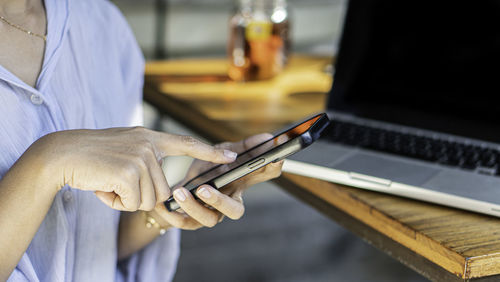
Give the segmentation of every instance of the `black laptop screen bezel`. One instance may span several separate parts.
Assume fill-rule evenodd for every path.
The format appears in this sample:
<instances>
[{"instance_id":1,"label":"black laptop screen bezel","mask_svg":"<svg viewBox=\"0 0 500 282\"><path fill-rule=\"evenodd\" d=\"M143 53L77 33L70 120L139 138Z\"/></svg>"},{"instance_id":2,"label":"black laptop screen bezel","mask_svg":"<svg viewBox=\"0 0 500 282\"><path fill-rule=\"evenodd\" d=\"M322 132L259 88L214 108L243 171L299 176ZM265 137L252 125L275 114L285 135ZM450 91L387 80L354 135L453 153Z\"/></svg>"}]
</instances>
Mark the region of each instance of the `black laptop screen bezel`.
<instances>
[{"instance_id":1,"label":"black laptop screen bezel","mask_svg":"<svg viewBox=\"0 0 500 282\"><path fill-rule=\"evenodd\" d=\"M348 7L340 46L335 66L334 82L329 95L328 110L344 112L361 117L453 134L471 138L500 143L500 103L495 102L500 95L500 29L496 28L500 22L500 6L491 1L471 4L460 0L450 7L449 3L433 2L432 9L426 5L417 5L401 1L351 0Z\"/></svg>"}]
</instances>

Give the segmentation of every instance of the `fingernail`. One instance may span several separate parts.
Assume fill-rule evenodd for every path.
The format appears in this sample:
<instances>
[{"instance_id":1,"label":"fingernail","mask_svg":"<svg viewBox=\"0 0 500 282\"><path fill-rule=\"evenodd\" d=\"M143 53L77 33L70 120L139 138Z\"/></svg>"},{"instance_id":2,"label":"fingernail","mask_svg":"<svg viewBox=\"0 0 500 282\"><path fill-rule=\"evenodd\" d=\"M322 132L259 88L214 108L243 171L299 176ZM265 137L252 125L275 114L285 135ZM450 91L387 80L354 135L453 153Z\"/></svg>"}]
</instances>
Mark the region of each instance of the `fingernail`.
<instances>
[{"instance_id":1,"label":"fingernail","mask_svg":"<svg viewBox=\"0 0 500 282\"><path fill-rule=\"evenodd\" d=\"M211 197L211 193L210 192L207 188L203 187L201 187L198 191L198 193L197 194L207 199Z\"/></svg>"},{"instance_id":2,"label":"fingernail","mask_svg":"<svg viewBox=\"0 0 500 282\"><path fill-rule=\"evenodd\" d=\"M175 199L180 201L182 202L186 200L186 196L183 190L181 189L176 189L174 192Z\"/></svg>"},{"instance_id":3,"label":"fingernail","mask_svg":"<svg viewBox=\"0 0 500 282\"><path fill-rule=\"evenodd\" d=\"M237 157L237 153L233 152L229 150L224 150L224 155L229 158L231 159L235 159Z\"/></svg>"}]
</instances>

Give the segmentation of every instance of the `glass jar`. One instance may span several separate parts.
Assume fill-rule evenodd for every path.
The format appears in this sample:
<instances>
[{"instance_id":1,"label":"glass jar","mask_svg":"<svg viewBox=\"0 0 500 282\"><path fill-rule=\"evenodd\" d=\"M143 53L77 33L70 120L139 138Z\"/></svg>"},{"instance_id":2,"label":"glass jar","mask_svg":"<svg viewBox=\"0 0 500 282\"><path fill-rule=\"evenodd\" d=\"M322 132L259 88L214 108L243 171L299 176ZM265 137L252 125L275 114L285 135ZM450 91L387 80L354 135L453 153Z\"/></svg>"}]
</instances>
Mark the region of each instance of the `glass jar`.
<instances>
[{"instance_id":1,"label":"glass jar","mask_svg":"<svg viewBox=\"0 0 500 282\"><path fill-rule=\"evenodd\" d=\"M238 9L234 15L230 20L230 33L228 45L228 52L230 63L228 74L230 78L236 81L249 81L267 79L271 78L282 71L287 63L291 45L290 42L290 23L286 0L240 0Z\"/></svg>"}]
</instances>

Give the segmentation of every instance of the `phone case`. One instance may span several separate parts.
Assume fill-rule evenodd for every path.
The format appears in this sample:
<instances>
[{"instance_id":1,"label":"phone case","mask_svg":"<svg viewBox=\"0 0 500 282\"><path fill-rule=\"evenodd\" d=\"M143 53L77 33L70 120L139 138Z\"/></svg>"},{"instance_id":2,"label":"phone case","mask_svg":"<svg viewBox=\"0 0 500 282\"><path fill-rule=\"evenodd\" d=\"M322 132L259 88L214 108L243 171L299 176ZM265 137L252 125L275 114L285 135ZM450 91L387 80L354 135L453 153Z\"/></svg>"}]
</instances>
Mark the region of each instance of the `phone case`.
<instances>
[{"instance_id":1,"label":"phone case","mask_svg":"<svg viewBox=\"0 0 500 282\"><path fill-rule=\"evenodd\" d=\"M224 165L217 166L195 177L186 183L184 187L190 191L197 200L197 195L192 191L196 189L201 185L206 184L218 189L272 162L277 162L295 153L308 146L318 139L323 131L329 125L329 120L326 114L322 113L306 120L276 135L272 138L240 154L238 158L264 145L272 140L276 140L281 136L285 136L310 121L316 119L312 125L307 130L300 134L269 150L242 163L238 166L213 177L201 184L196 181ZM166 208L170 211L176 211L179 207L178 203L172 197L165 202Z\"/></svg>"}]
</instances>

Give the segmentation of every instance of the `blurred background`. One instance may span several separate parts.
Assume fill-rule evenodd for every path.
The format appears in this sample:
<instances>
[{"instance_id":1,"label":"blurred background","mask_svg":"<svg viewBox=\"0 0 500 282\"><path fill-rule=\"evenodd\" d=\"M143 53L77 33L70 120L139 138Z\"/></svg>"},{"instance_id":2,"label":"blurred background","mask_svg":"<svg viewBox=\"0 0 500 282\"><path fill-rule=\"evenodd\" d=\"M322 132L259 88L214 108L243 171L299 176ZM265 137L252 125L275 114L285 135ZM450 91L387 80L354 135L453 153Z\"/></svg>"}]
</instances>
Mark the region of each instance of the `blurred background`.
<instances>
[{"instance_id":1,"label":"blurred background","mask_svg":"<svg viewBox=\"0 0 500 282\"><path fill-rule=\"evenodd\" d=\"M182 233L181 254L175 281L397 281L427 281L402 264L367 244L315 210L291 196L272 183L265 183L251 187L245 195L246 215L236 223L227 219L215 228ZM126 17L140 45L147 60L188 58L193 57L225 57L229 30L228 22L235 10L235 1L231 0L114 0L116 4ZM288 0L291 24L292 53L334 56L340 37L347 0ZM166 116L160 115L152 106L144 103L146 127L178 134L196 135ZM177 157L166 161L168 181L172 183L180 179L191 161L187 158Z\"/></svg>"},{"instance_id":2,"label":"blurred background","mask_svg":"<svg viewBox=\"0 0 500 282\"><path fill-rule=\"evenodd\" d=\"M160 56L165 56L169 58L190 57L225 56L228 36L229 32L228 23L235 10L236 0L143 0L139 1L129 0L114 0L113 2L121 9L132 28L146 58L151 59ZM346 0L287 0L291 14L293 50L299 52L332 55L340 34L346 5ZM158 52L157 49L163 50Z\"/></svg>"}]
</instances>

